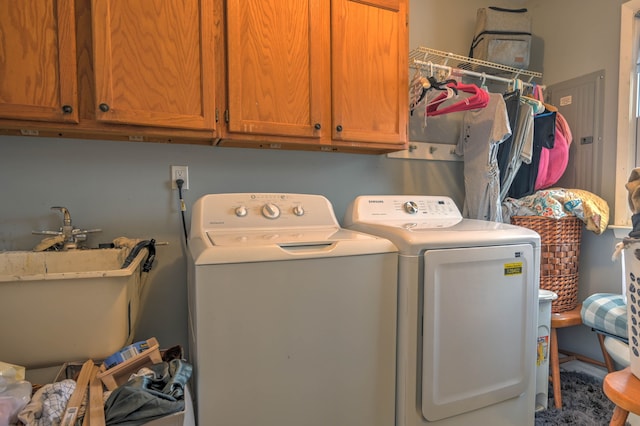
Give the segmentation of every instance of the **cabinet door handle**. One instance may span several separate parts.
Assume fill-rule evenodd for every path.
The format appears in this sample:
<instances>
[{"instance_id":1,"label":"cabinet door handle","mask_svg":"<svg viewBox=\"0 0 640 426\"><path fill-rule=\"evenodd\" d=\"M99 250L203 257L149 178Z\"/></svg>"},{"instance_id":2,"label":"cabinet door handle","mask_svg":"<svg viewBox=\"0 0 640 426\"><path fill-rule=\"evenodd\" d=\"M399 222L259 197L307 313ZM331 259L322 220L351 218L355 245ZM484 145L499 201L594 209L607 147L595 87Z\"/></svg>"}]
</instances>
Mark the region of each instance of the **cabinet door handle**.
<instances>
[{"instance_id":1,"label":"cabinet door handle","mask_svg":"<svg viewBox=\"0 0 640 426\"><path fill-rule=\"evenodd\" d=\"M110 108L108 104L102 103L99 105L99 109L103 112L108 112Z\"/></svg>"},{"instance_id":2,"label":"cabinet door handle","mask_svg":"<svg viewBox=\"0 0 640 426\"><path fill-rule=\"evenodd\" d=\"M321 124L319 123L315 123L314 127L316 130L320 130L321 128Z\"/></svg>"},{"instance_id":3,"label":"cabinet door handle","mask_svg":"<svg viewBox=\"0 0 640 426\"><path fill-rule=\"evenodd\" d=\"M65 114L69 114L73 112L73 108L69 105L63 105L62 108L62 112Z\"/></svg>"},{"instance_id":4,"label":"cabinet door handle","mask_svg":"<svg viewBox=\"0 0 640 426\"><path fill-rule=\"evenodd\" d=\"M337 125L336 128L337 132L341 132L343 129L344 128L340 125Z\"/></svg>"}]
</instances>

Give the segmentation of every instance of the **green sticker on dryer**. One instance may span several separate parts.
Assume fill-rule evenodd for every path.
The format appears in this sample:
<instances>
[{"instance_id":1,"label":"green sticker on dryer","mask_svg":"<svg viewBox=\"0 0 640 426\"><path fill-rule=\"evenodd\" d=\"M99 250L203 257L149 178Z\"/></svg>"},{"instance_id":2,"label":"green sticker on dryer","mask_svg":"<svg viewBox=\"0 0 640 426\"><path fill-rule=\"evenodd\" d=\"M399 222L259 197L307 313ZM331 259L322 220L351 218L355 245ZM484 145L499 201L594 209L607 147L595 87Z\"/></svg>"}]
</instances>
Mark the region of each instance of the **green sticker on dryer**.
<instances>
[{"instance_id":1,"label":"green sticker on dryer","mask_svg":"<svg viewBox=\"0 0 640 426\"><path fill-rule=\"evenodd\" d=\"M506 276L517 275L521 275L523 272L523 262L514 262L512 263L508 263L504 264L504 275Z\"/></svg>"}]
</instances>

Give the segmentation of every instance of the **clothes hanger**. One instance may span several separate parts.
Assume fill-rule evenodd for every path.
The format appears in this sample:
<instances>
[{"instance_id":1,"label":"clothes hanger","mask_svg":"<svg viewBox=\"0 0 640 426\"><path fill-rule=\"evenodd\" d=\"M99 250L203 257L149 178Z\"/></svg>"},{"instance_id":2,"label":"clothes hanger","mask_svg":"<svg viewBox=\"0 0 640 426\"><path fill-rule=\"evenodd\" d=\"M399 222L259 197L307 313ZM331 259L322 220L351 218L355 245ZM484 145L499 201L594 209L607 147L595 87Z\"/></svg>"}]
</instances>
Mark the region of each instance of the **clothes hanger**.
<instances>
[{"instance_id":1,"label":"clothes hanger","mask_svg":"<svg viewBox=\"0 0 640 426\"><path fill-rule=\"evenodd\" d=\"M524 95L524 84L521 79L513 79L510 85L514 90L519 90L521 94L520 101L529 105L532 107L534 115L540 114L546 111L557 111L557 108L551 105L545 104L543 101L543 97L540 87L533 84L532 95ZM538 88L540 91L537 92Z\"/></svg>"},{"instance_id":2,"label":"clothes hanger","mask_svg":"<svg viewBox=\"0 0 640 426\"><path fill-rule=\"evenodd\" d=\"M520 98L521 102L522 102L527 104L531 106L533 110L534 115L536 115L544 112L545 108L544 104L540 101L529 96L523 95L522 94Z\"/></svg>"},{"instance_id":3,"label":"clothes hanger","mask_svg":"<svg viewBox=\"0 0 640 426\"><path fill-rule=\"evenodd\" d=\"M460 91L471 94L471 96L462 99L456 102L440 108L443 102L439 102L436 104L427 106L425 115L431 116L435 116L453 112L457 112L483 108L487 106L489 102L489 93L486 91L473 84L455 83L449 83L447 87L455 86ZM435 101L447 96L443 93L434 99Z\"/></svg>"},{"instance_id":4,"label":"clothes hanger","mask_svg":"<svg viewBox=\"0 0 640 426\"><path fill-rule=\"evenodd\" d=\"M520 102L525 103L531 106L533 110L534 115L539 114L545 111L545 108L542 102L530 96L522 95L520 97ZM516 78L512 80L512 84L513 90L519 90L522 94L524 85L522 80Z\"/></svg>"},{"instance_id":5,"label":"clothes hanger","mask_svg":"<svg viewBox=\"0 0 640 426\"><path fill-rule=\"evenodd\" d=\"M427 125L427 119L429 110L437 109L439 105L448 100L458 96L458 91L455 87L456 80L451 80L451 82L441 88L437 89L440 92L437 96L433 97L426 102L423 127L426 129ZM432 89L434 88L432 85Z\"/></svg>"},{"instance_id":6,"label":"clothes hanger","mask_svg":"<svg viewBox=\"0 0 640 426\"><path fill-rule=\"evenodd\" d=\"M440 90L442 91L449 90L453 90L457 96L457 89L456 87L457 81L453 79L448 79L443 81L439 81L434 77L428 77L430 85L430 89ZM448 85L453 84L453 87Z\"/></svg>"},{"instance_id":7,"label":"clothes hanger","mask_svg":"<svg viewBox=\"0 0 640 426\"><path fill-rule=\"evenodd\" d=\"M556 112L558 112L558 108L556 106L549 104L544 101L544 97L543 90L541 86L534 83L533 85L532 92L532 97L542 102L543 105L547 111Z\"/></svg>"},{"instance_id":8,"label":"clothes hanger","mask_svg":"<svg viewBox=\"0 0 640 426\"><path fill-rule=\"evenodd\" d=\"M486 91L488 91L488 87L486 85L486 75L483 71L482 76L482 78L480 88Z\"/></svg>"},{"instance_id":9,"label":"clothes hanger","mask_svg":"<svg viewBox=\"0 0 640 426\"><path fill-rule=\"evenodd\" d=\"M427 100L426 104L427 108L428 108L446 101L458 95L457 91L450 87L446 87L439 90L445 94L439 94L435 96L428 100Z\"/></svg>"},{"instance_id":10,"label":"clothes hanger","mask_svg":"<svg viewBox=\"0 0 640 426\"><path fill-rule=\"evenodd\" d=\"M421 68L418 68L415 73L410 84L410 112L412 116L414 110L420 105L425 98L427 92L431 86L429 79L423 76L422 73Z\"/></svg>"}]
</instances>

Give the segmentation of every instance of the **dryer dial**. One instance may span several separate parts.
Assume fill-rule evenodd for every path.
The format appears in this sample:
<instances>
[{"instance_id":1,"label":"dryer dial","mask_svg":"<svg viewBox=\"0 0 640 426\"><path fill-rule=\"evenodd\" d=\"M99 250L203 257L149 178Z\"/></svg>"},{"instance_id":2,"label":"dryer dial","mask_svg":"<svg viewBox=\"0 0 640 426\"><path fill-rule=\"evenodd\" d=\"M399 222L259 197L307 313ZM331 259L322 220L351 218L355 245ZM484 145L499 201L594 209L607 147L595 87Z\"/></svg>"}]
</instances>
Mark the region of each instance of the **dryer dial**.
<instances>
[{"instance_id":1,"label":"dryer dial","mask_svg":"<svg viewBox=\"0 0 640 426\"><path fill-rule=\"evenodd\" d=\"M416 202L412 201L408 201L404 203L404 209L407 213L412 214L417 214L418 212L418 206Z\"/></svg>"}]
</instances>

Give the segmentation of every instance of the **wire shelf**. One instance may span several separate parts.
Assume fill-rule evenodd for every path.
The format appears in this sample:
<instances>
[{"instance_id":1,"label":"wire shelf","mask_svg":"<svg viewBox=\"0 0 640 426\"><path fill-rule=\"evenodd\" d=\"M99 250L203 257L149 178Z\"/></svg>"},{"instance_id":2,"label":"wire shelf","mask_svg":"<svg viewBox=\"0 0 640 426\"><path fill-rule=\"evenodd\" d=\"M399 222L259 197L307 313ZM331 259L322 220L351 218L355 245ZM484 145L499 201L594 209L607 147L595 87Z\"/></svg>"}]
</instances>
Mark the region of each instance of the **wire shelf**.
<instances>
[{"instance_id":1,"label":"wire shelf","mask_svg":"<svg viewBox=\"0 0 640 426\"><path fill-rule=\"evenodd\" d=\"M423 69L432 66L436 66L441 69L444 67L466 71L467 74L478 76L487 75L487 77L499 75L501 80L513 80L518 79L530 82L535 78L542 79L542 73L528 70L515 68L494 63L428 48L424 47L418 47L410 52L409 59L409 65L413 68L419 68Z\"/></svg>"}]
</instances>

